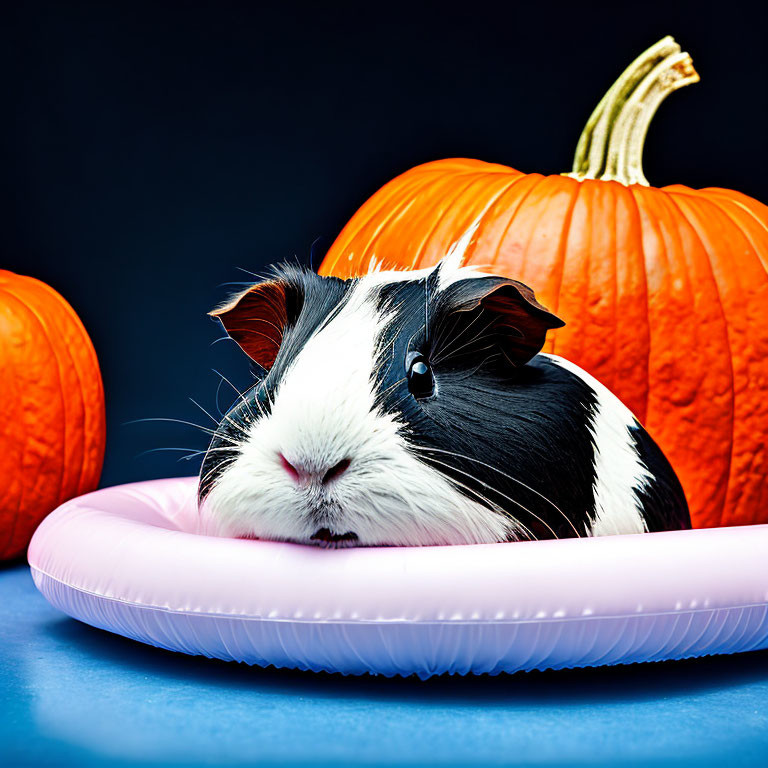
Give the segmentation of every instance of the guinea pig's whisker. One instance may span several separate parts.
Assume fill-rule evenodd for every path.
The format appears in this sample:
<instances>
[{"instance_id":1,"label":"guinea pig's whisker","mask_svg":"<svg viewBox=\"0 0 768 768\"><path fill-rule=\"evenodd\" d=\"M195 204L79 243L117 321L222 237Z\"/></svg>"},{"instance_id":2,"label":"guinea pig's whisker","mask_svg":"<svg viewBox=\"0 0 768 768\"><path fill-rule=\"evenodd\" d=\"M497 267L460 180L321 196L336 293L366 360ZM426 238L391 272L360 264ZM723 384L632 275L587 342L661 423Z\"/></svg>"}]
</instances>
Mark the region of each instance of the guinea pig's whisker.
<instances>
[{"instance_id":1,"label":"guinea pig's whisker","mask_svg":"<svg viewBox=\"0 0 768 768\"><path fill-rule=\"evenodd\" d=\"M443 329L443 333L441 334L440 338L435 340L434 348L436 349L439 348L438 344L442 342L444 337L447 335L448 331L452 330L456 325L450 325L446 324ZM470 322L464 330L460 333L458 337L455 341L458 341L463 335L467 333L482 315L482 313L478 313Z\"/></svg>"},{"instance_id":2,"label":"guinea pig's whisker","mask_svg":"<svg viewBox=\"0 0 768 768\"><path fill-rule=\"evenodd\" d=\"M581 538L581 535L571 520L557 505L544 495L535 489L526 484L522 481L483 461L464 454L431 447L421 446L412 446L420 450L430 451L450 455L462 459L475 462L522 486L542 499L553 507L568 523L573 530L577 537Z\"/></svg>"},{"instance_id":3,"label":"guinea pig's whisker","mask_svg":"<svg viewBox=\"0 0 768 768\"><path fill-rule=\"evenodd\" d=\"M442 327L440 335L435 340L433 344L433 349L439 349L448 335L454 332L454 331L457 326L457 322L449 323L445 322ZM454 340L454 343L458 342L472 327L483 315L482 313L478 313L469 323L464 329L463 328Z\"/></svg>"},{"instance_id":4,"label":"guinea pig's whisker","mask_svg":"<svg viewBox=\"0 0 768 768\"><path fill-rule=\"evenodd\" d=\"M181 457L177 460L189 460L194 457L205 453L205 450L197 450L181 447L160 447L156 448L150 449L141 452L136 455L136 459L146 455L157 452L183 451L187 453L187 455Z\"/></svg>"},{"instance_id":5,"label":"guinea pig's whisker","mask_svg":"<svg viewBox=\"0 0 768 768\"><path fill-rule=\"evenodd\" d=\"M253 318L249 318L249 322L256 323L256 322L263 323L267 324L273 327L280 335L282 337L284 329L271 321L265 318L251 317ZM251 331L249 329L238 328L240 329L232 329L235 330L246 330Z\"/></svg>"},{"instance_id":6,"label":"guinea pig's whisker","mask_svg":"<svg viewBox=\"0 0 768 768\"><path fill-rule=\"evenodd\" d=\"M225 335L211 342L209 346L211 347L214 345L223 341L231 341L236 344L236 342L229 335Z\"/></svg>"},{"instance_id":7,"label":"guinea pig's whisker","mask_svg":"<svg viewBox=\"0 0 768 768\"><path fill-rule=\"evenodd\" d=\"M246 409L255 421L256 415L251 408L243 393L225 376L216 369L210 369L220 377L220 381L219 384L226 382L236 394L242 402ZM258 407L258 399L256 403Z\"/></svg>"},{"instance_id":8,"label":"guinea pig's whisker","mask_svg":"<svg viewBox=\"0 0 768 768\"><path fill-rule=\"evenodd\" d=\"M241 432L245 436L249 435L248 434L247 430L241 425L233 421L229 416L229 414L225 414L223 417L230 425ZM199 408L218 426L221 421L214 417L209 412L193 399L189 397L189 400Z\"/></svg>"},{"instance_id":9,"label":"guinea pig's whisker","mask_svg":"<svg viewBox=\"0 0 768 768\"><path fill-rule=\"evenodd\" d=\"M281 341L275 339L271 336L267 334L260 332L250 328L234 328L230 330L234 330L261 336L277 347L279 349L281 345Z\"/></svg>"},{"instance_id":10,"label":"guinea pig's whisker","mask_svg":"<svg viewBox=\"0 0 768 768\"><path fill-rule=\"evenodd\" d=\"M388 361L386 364L387 365L386 370L381 376L382 378L386 379L395 362L395 353L396 337L391 342L383 346L376 352L374 368L378 370Z\"/></svg>"},{"instance_id":11,"label":"guinea pig's whisker","mask_svg":"<svg viewBox=\"0 0 768 768\"><path fill-rule=\"evenodd\" d=\"M443 350L443 354L438 357L433 361L437 364L442 361L449 359L460 351L478 342L482 338L486 338L484 335L494 324L496 320L493 320L476 335L456 348L455 343L452 349L449 345L449 349ZM491 338L493 336L488 334L487 338ZM462 338L460 336L457 342Z\"/></svg>"},{"instance_id":12,"label":"guinea pig's whisker","mask_svg":"<svg viewBox=\"0 0 768 768\"><path fill-rule=\"evenodd\" d=\"M520 502L513 498L505 494L493 486L485 482L471 474L446 463L438 460L431 456L429 460L449 469L453 471L457 472L482 485L491 491L506 499L516 505L544 525L552 534L555 539L559 538L554 530L540 517L533 512ZM518 518L513 518L516 522Z\"/></svg>"},{"instance_id":13,"label":"guinea pig's whisker","mask_svg":"<svg viewBox=\"0 0 768 768\"><path fill-rule=\"evenodd\" d=\"M241 267L236 267L236 269L243 272L256 279L257 281L261 281L265 279L264 276L259 275L256 273Z\"/></svg>"},{"instance_id":14,"label":"guinea pig's whisker","mask_svg":"<svg viewBox=\"0 0 768 768\"><path fill-rule=\"evenodd\" d=\"M220 404L220 396L222 384L224 383L225 379L222 374L219 374L215 369L211 369L221 377L217 384L215 393L214 398L216 409L220 419L223 419L224 413Z\"/></svg>"},{"instance_id":15,"label":"guinea pig's whisker","mask_svg":"<svg viewBox=\"0 0 768 768\"><path fill-rule=\"evenodd\" d=\"M511 358L504 349L503 350L502 348L501 353L504 358L511 367L516 368L518 367L518 363Z\"/></svg>"},{"instance_id":16,"label":"guinea pig's whisker","mask_svg":"<svg viewBox=\"0 0 768 768\"><path fill-rule=\"evenodd\" d=\"M411 350L411 345L413 341L413 340L416 336L422 329L418 329L410 336L406 346L406 352L410 352ZM393 353L394 351L394 339L393 341Z\"/></svg>"},{"instance_id":17,"label":"guinea pig's whisker","mask_svg":"<svg viewBox=\"0 0 768 768\"><path fill-rule=\"evenodd\" d=\"M222 288L234 286L244 289L249 288L253 285L252 281L230 281L217 284L217 288Z\"/></svg>"},{"instance_id":18,"label":"guinea pig's whisker","mask_svg":"<svg viewBox=\"0 0 768 768\"><path fill-rule=\"evenodd\" d=\"M224 414L220 405L220 395L221 385L223 384L223 380L219 379L216 389L214 397L214 402L218 413L221 417Z\"/></svg>"},{"instance_id":19,"label":"guinea pig's whisker","mask_svg":"<svg viewBox=\"0 0 768 768\"><path fill-rule=\"evenodd\" d=\"M473 337L457 347L455 346L444 351L444 353L435 360L435 363L452 358L459 352L464 349L487 339L494 338L493 334L485 334L489 327L486 327Z\"/></svg>"},{"instance_id":20,"label":"guinea pig's whisker","mask_svg":"<svg viewBox=\"0 0 768 768\"><path fill-rule=\"evenodd\" d=\"M246 437L248 436L248 432L241 424L237 423L230 418L229 414L224 414L223 420L227 421L231 426L242 433ZM218 426L220 422L198 403L191 398L188 398L199 408Z\"/></svg>"},{"instance_id":21,"label":"guinea pig's whisker","mask_svg":"<svg viewBox=\"0 0 768 768\"><path fill-rule=\"evenodd\" d=\"M477 498L489 508L501 515L505 517L510 518L514 526L518 527L527 534L528 540L538 540L531 530L526 526L517 518L512 516L501 507L486 496L475 489L459 481L454 478L450 478L450 482L460 488L464 489L473 496Z\"/></svg>"},{"instance_id":22,"label":"guinea pig's whisker","mask_svg":"<svg viewBox=\"0 0 768 768\"><path fill-rule=\"evenodd\" d=\"M222 447L210 448L206 450L197 450L179 458L178 461L188 461L201 455L205 456L211 453L218 452L216 451L232 452L233 448L229 446Z\"/></svg>"},{"instance_id":23,"label":"guinea pig's whisker","mask_svg":"<svg viewBox=\"0 0 768 768\"><path fill-rule=\"evenodd\" d=\"M200 478L199 485L201 488L205 486L209 478L215 473L229 466L238 457L233 457L230 459L225 459L219 463L214 466ZM205 458L202 463L205 464Z\"/></svg>"},{"instance_id":24,"label":"guinea pig's whisker","mask_svg":"<svg viewBox=\"0 0 768 768\"><path fill-rule=\"evenodd\" d=\"M447 362L456 356L464 347L469 346L476 344L476 342L472 341L455 350L452 354L442 357L438 360L435 361L435 364ZM476 348L475 352L483 352L494 348L495 344L491 343L481 347ZM491 338L490 336L486 338Z\"/></svg>"},{"instance_id":25,"label":"guinea pig's whisker","mask_svg":"<svg viewBox=\"0 0 768 768\"><path fill-rule=\"evenodd\" d=\"M168 422L180 424L193 427L212 436L219 434L214 430L192 422L173 418L161 417L150 417L152 418L147 418L131 420L123 423L128 424L159 421L162 422Z\"/></svg>"},{"instance_id":26,"label":"guinea pig's whisker","mask_svg":"<svg viewBox=\"0 0 768 768\"><path fill-rule=\"evenodd\" d=\"M393 403L388 404L388 408L394 411L398 408L400 404L408 400L412 395L408 389L403 396ZM401 379L398 383L405 381L405 379Z\"/></svg>"},{"instance_id":27,"label":"guinea pig's whisker","mask_svg":"<svg viewBox=\"0 0 768 768\"><path fill-rule=\"evenodd\" d=\"M230 458L226 458L208 470L200 479L200 485L203 486L210 480L211 476L222 470L229 468L232 463L234 463L237 457L234 456ZM205 459L204 458L203 464L204 466Z\"/></svg>"},{"instance_id":28,"label":"guinea pig's whisker","mask_svg":"<svg viewBox=\"0 0 768 768\"><path fill-rule=\"evenodd\" d=\"M236 422L227 414L225 414L221 423L227 422L238 434L241 440L247 438L249 435L248 430L243 425ZM213 433L220 439L228 439L231 443L240 444L237 439L224 434L220 430L218 430Z\"/></svg>"},{"instance_id":29,"label":"guinea pig's whisker","mask_svg":"<svg viewBox=\"0 0 768 768\"><path fill-rule=\"evenodd\" d=\"M260 418L267 418L267 415L258 399L257 397L254 401L259 413ZM253 414L254 418L254 421L257 421L256 416L257 415Z\"/></svg>"},{"instance_id":30,"label":"guinea pig's whisker","mask_svg":"<svg viewBox=\"0 0 768 768\"><path fill-rule=\"evenodd\" d=\"M206 454L218 452L231 452L236 449L232 446L218 446L216 447L209 447L206 449L196 450L195 453L198 454ZM156 450L165 450L163 449L153 449ZM175 449L167 449L170 450L177 450ZM183 450L189 450L188 448Z\"/></svg>"},{"instance_id":31,"label":"guinea pig's whisker","mask_svg":"<svg viewBox=\"0 0 768 768\"><path fill-rule=\"evenodd\" d=\"M192 397L187 398L206 415L212 420L214 424L219 425L219 420L215 418L212 414L196 401Z\"/></svg>"},{"instance_id":32,"label":"guinea pig's whisker","mask_svg":"<svg viewBox=\"0 0 768 768\"><path fill-rule=\"evenodd\" d=\"M407 380L407 377L402 377L395 382L379 393L377 393L377 399L381 400L387 396L391 390L392 390Z\"/></svg>"},{"instance_id":33,"label":"guinea pig's whisker","mask_svg":"<svg viewBox=\"0 0 768 768\"><path fill-rule=\"evenodd\" d=\"M446 324L439 326L430 346L433 351L439 350L445 341L449 334L455 328L455 324L450 324Z\"/></svg>"},{"instance_id":34,"label":"guinea pig's whisker","mask_svg":"<svg viewBox=\"0 0 768 768\"><path fill-rule=\"evenodd\" d=\"M502 355L498 352L490 355L483 359L481 363L464 376L459 379L459 381L462 381L473 376L486 365L489 361Z\"/></svg>"},{"instance_id":35,"label":"guinea pig's whisker","mask_svg":"<svg viewBox=\"0 0 768 768\"><path fill-rule=\"evenodd\" d=\"M408 400L412 396L409 391L403 396L393 403L388 406L394 411L404 402Z\"/></svg>"}]
</instances>

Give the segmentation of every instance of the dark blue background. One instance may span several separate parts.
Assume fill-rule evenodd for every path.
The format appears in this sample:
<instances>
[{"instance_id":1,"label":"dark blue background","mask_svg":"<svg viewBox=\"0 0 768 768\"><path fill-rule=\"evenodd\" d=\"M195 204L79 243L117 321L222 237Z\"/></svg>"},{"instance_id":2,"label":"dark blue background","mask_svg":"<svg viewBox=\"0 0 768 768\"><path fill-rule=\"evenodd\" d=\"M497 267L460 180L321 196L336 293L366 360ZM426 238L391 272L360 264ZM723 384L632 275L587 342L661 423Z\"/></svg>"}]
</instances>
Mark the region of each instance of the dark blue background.
<instances>
[{"instance_id":1,"label":"dark blue background","mask_svg":"<svg viewBox=\"0 0 768 768\"><path fill-rule=\"evenodd\" d=\"M226 295L225 283L248 278L238 268L259 271L266 263L296 256L307 264L316 237L315 265L352 212L387 179L417 163L448 156L468 156L547 173L567 171L579 132L597 100L632 58L665 34L673 34L692 55L703 82L674 95L661 109L648 140L645 166L652 183L730 186L767 201L768 52L765 45L766 13L735 3L636 3L508 2L502 5L475 1L462 3L335 3L321 4L73 2L19 4L0 19L0 66L2 73L1 266L48 281L74 305L90 332L101 361L107 397L108 445L102 484L196 472L196 462L177 462L177 452L141 453L158 447L205 447L204 434L165 422L125 424L131 420L157 416L207 422L187 397L215 410L216 367L242 386L246 368L229 342L210 346L220 333L204 313ZM219 398L222 408L233 398L224 385Z\"/></svg>"}]
</instances>

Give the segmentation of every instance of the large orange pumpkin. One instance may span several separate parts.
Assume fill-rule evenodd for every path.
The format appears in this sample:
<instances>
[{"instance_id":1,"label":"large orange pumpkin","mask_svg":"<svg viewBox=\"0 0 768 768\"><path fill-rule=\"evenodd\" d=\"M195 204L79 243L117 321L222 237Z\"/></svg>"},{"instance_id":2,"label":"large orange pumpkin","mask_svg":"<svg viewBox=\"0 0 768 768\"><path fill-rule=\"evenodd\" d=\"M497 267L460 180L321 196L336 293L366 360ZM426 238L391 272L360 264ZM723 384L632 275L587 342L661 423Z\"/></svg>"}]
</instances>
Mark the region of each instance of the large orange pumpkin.
<instances>
[{"instance_id":1,"label":"large orange pumpkin","mask_svg":"<svg viewBox=\"0 0 768 768\"><path fill-rule=\"evenodd\" d=\"M55 290L39 280L0 270L0 479L0 559L12 558L23 553L38 523L55 507L69 498L95 489L100 476L105 446L104 394L97 358L89 337L74 310Z\"/></svg>"},{"instance_id":2,"label":"large orange pumpkin","mask_svg":"<svg viewBox=\"0 0 768 768\"><path fill-rule=\"evenodd\" d=\"M686 490L695 526L712 526L768 522L768 468L764 445L768 424L768 207L738 192L716 188L696 190L680 185L650 188L641 170L643 142L651 119L662 100L675 89L699 79L689 58L671 38L665 38L634 61L600 102L581 136L571 174L545 176L469 159L452 159L423 164L389 182L361 207L335 241L321 266L321 273L346 277L367 271L372 258L389 268L416 268L435 264L464 231L476 226L466 260L531 284L540 300L568 323L550 336L545 350L569 358L603 381L634 411L667 453Z\"/></svg>"}]
</instances>

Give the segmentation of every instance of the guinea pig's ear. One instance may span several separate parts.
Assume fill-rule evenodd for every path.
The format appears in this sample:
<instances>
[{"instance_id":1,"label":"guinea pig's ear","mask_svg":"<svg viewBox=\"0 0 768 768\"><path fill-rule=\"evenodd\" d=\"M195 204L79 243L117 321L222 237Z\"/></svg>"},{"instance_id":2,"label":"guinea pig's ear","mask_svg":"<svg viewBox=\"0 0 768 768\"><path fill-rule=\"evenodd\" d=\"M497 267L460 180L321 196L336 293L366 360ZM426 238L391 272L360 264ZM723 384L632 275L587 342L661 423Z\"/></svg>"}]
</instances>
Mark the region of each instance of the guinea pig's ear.
<instances>
[{"instance_id":1,"label":"guinea pig's ear","mask_svg":"<svg viewBox=\"0 0 768 768\"><path fill-rule=\"evenodd\" d=\"M504 358L515 367L523 365L540 352L544 344L547 331L564 326L564 322L537 301L533 290L525 284L510 279L494 276L482 276L459 281L448 286L445 290L447 299L454 312L471 313L473 325L478 311L486 317L480 319L481 328L487 328L487 332L492 332Z\"/></svg>"},{"instance_id":2,"label":"guinea pig's ear","mask_svg":"<svg viewBox=\"0 0 768 768\"><path fill-rule=\"evenodd\" d=\"M256 284L224 305L208 314L219 320L228 334L243 350L249 357L265 370L269 370L275 362L282 340L284 329L288 321L287 298L287 285L280 281L273 280Z\"/></svg>"}]
</instances>

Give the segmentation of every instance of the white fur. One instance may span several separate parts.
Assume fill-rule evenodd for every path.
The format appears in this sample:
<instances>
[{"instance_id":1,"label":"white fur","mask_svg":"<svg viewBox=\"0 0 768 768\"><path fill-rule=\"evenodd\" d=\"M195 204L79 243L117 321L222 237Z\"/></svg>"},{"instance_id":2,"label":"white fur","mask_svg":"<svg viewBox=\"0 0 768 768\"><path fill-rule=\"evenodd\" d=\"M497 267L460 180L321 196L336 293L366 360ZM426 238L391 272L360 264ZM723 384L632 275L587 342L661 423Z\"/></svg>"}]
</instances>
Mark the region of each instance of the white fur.
<instances>
[{"instance_id":1,"label":"white fur","mask_svg":"<svg viewBox=\"0 0 768 768\"><path fill-rule=\"evenodd\" d=\"M477 217L457 241L453 243L446 256L442 259L439 277L439 288L442 290L454 282L465 277L474 277L480 274L474 266L462 267L467 255L467 251L478 228L482 217Z\"/></svg>"},{"instance_id":2,"label":"white fur","mask_svg":"<svg viewBox=\"0 0 768 768\"><path fill-rule=\"evenodd\" d=\"M355 532L361 545L423 545L497 542L516 534L509 519L464 496L452 483L408 451L403 435L406 426L375 407L373 381L378 361L388 352L379 347L379 335L388 318L376 310L373 287L392 278L393 273L375 272L359 280L342 309L317 330L298 355L276 388L271 415L254 420L234 462L222 473L206 502L229 534L305 542L322 526L338 534ZM348 470L325 486L319 480L323 472L345 458L351 460ZM280 455L316 479L298 483L281 464Z\"/></svg>"},{"instance_id":3,"label":"white fur","mask_svg":"<svg viewBox=\"0 0 768 768\"><path fill-rule=\"evenodd\" d=\"M591 429L593 437L595 477L594 485L595 515L590 533L594 536L648 532L643 515L642 504L636 492L651 480L651 474L640 458L628 429L637 423L630 410L607 388L584 370L569 361L554 355L544 355L554 362L576 375L591 387L595 393L597 402L596 411Z\"/></svg>"},{"instance_id":4,"label":"white fur","mask_svg":"<svg viewBox=\"0 0 768 768\"><path fill-rule=\"evenodd\" d=\"M481 272L479 265L463 265L466 256L466 252L479 226L482 217L478 217L468 228L457 241L453 243L445 257L441 260L438 283L438 289L442 290L460 280L488 276L488 273ZM427 278L437 267L430 267L414 270L407 269L383 270L382 263L372 256L369 262L367 274L362 278L368 288L380 284L410 280L418 280Z\"/></svg>"}]
</instances>

